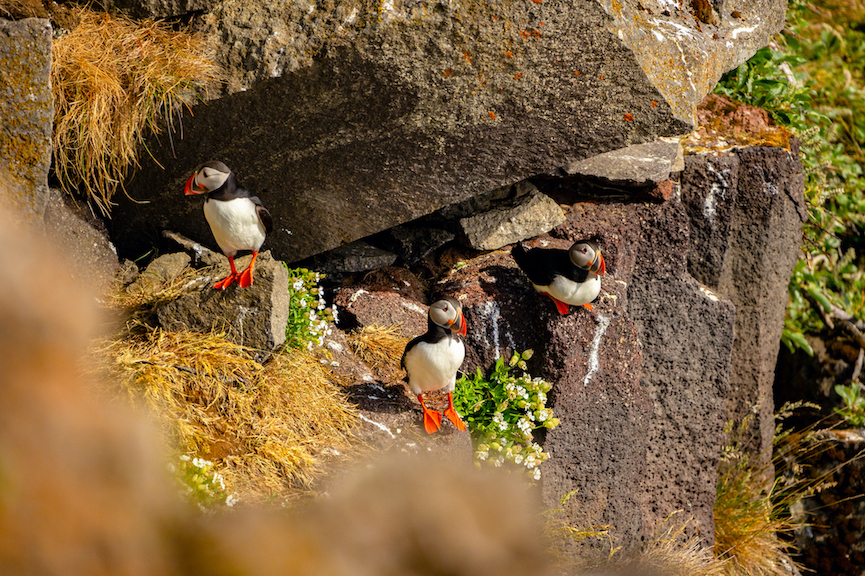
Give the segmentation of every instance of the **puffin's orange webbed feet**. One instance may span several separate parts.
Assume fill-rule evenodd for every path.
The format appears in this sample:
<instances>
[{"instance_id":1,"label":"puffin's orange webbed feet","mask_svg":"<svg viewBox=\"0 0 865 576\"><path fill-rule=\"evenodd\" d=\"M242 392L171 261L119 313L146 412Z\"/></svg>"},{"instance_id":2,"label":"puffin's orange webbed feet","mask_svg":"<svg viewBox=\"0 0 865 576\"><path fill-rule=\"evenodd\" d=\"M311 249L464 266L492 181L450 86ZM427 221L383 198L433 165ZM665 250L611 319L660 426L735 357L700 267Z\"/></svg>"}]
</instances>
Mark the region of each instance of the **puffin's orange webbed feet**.
<instances>
[{"instance_id":1,"label":"puffin's orange webbed feet","mask_svg":"<svg viewBox=\"0 0 865 576\"><path fill-rule=\"evenodd\" d=\"M461 431L465 431L466 427L458 414L455 410L453 404L452 393L448 393L449 406L445 409L444 414L454 425L457 429Z\"/></svg>"},{"instance_id":2,"label":"puffin's orange webbed feet","mask_svg":"<svg viewBox=\"0 0 865 576\"><path fill-rule=\"evenodd\" d=\"M255 263L258 253L257 251L253 251L253 256L248 267L241 273L240 272L238 283L241 288L247 288L253 284L253 272Z\"/></svg>"},{"instance_id":3,"label":"puffin's orange webbed feet","mask_svg":"<svg viewBox=\"0 0 865 576\"><path fill-rule=\"evenodd\" d=\"M581 306L588 310L593 310L593 307L591 303L586 303Z\"/></svg>"},{"instance_id":4,"label":"puffin's orange webbed feet","mask_svg":"<svg viewBox=\"0 0 865 576\"><path fill-rule=\"evenodd\" d=\"M213 285L213 289L224 289L231 285L234 281L238 279L238 274L233 273L228 276L222 280Z\"/></svg>"},{"instance_id":5,"label":"puffin's orange webbed feet","mask_svg":"<svg viewBox=\"0 0 865 576\"><path fill-rule=\"evenodd\" d=\"M440 412L428 409L424 402L422 394L418 394L418 398L422 407L423 413L424 428L428 434L432 434L438 431L441 427L442 415Z\"/></svg>"},{"instance_id":6,"label":"puffin's orange webbed feet","mask_svg":"<svg viewBox=\"0 0 865 576\"><path fill-rule=\"evenodd\" d=\"M424 428L428 434L432 434L438 431L441 426L442 416L440 412L424 408Z\"/></svg>"},{"instance_id":7,"label":"puffin's orange webbed feet","mask_svg":"<svg viewBox=\"0 0 865 576\"><path fill-rule=\"evenodd\" d=\"M251 267L249 267L242 272L241 272L238 279L238 283L241 288L247 288L253 284L253 278L252 271Z\"/></svg>"},{"instance_id":8,"label":"puffin's orange webbed feet","mask_svg":"<svg viewBox=\"0 0 865 576\"><path fill-rule=\"evenodd\" d=\"M561 315L566 315L569 311L569 305L565 303L560 301L551 295L547 293L547 295L555 304L558 311Z\"/></svg>"}]
</instances>

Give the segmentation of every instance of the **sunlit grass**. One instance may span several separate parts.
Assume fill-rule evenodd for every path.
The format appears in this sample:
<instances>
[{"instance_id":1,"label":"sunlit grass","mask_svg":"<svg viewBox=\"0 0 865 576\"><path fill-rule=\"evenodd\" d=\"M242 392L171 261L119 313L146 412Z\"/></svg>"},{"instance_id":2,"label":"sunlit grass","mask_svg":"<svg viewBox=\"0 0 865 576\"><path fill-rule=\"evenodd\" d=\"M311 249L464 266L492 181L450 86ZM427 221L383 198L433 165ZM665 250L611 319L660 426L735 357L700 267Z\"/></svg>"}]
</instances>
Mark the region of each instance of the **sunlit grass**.
<instances>
[{"instance_id":1,"label":"sunlit grass","mask_svg":"<svg viewBox=\"0 0 865 576\"><path fill-rule=\"evenodd\" d=\"M55 110L53 142L56 174L66 192L76 191L92 199L105 215L109 214L113 196L131 168L137 166L145 132L150 130L158 134L164 127L170 133L176 129L176 118L181 108L197 101L218 80L218 70L208 57L205 42L190 33L174 31L166 24L149 20L133 21L117 15L75 8L81 23L53 43L51 79Z\"/></svg>"}]
</instances>

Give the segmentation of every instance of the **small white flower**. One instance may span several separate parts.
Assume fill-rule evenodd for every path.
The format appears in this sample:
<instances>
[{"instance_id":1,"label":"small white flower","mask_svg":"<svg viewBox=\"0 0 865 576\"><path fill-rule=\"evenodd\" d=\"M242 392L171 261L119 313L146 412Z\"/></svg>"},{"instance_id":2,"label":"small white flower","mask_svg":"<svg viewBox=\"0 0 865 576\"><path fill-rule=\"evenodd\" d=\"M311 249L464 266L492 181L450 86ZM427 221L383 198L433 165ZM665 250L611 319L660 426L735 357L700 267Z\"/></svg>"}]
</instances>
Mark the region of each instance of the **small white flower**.
<instances>
[{"instance_id":1,"label":"small white flower","mask_svg":"<svg viewBox=\"0 0 865 576\"><path fill-rule=\"evenodd\" d=\"M305 308L307 307L307 303L306 299L301 299L300 302L300 306L301 308Z\"/></svg>"},{"instance_id":2,"label":"small white flower","mask_svg":"<svg viewBox=\"0 0 865 576\"><path fill-rule=\"evenodd\" d=\"M497 467L501 467L504 462L504 458L502 456L498 456L493 462L494 466Z\"/></svg>"},{"instance_id":3,"label":"small white flower","mask_svg":"<svg viewBox=\"0 0 865 576\"><path fill-rule=\"evenodd\" d=\"M524 457L520 454L518 454L514 459L515 464L520 465L518 464L522 464Z\"/></svg>"},{"instance_id":4,"label":"small white flower","mask_svg":"<svg viewBox=\"0 0 865 576\"><path fill-rule=\"evenodd\" d=\"M311 350L312 348L312 342L310 341L308 342L307 343L307 350Z\"/></svg>"},{"instance_id":5,"label":"small white flower","mask_svg":"<svg viewBox=\"0 0 865 576\"><path fill-rule=\"evenodd\" d=\"M338 322L338 318L337 307L333 305L332 310L333 320L335 323Z\"/></svg>"},{"instance_id":6,"label":"small white flower","mask_svg":"<svg viewBox=\"0 0 865 576\"><path fill-rule=\"evenodd\" d=\"M226 506L233 507L239 500L239 498L234 494L229 494L226 498L225 502Z\"/></svg>"},{"instance_id":7,"label":"small white flower","mask_svg":"<svg viewBox=\"0 0 865 576\"><path fill-rule=\"evenodd\" d=\"M489 456L488 452L486 451L482 451L484 452L480 452L477 454L477 458L482 461L486 461Z\"/></svg>"},{"instance_id":8,"label":"small white flower","mask_svg":"<svg viewBox=\"0 0 865 576\"><path fill-rule=\"evenodd\" d=\"M541 391L542 392L538 392L538 401L541 405L545 405L547 398L545 393Z\"/></svg>"},{"instance_id":9,"label":"small white flower","mask_svg":"<svg viewBox=\"0 0 865 576\"><path fill-rule=\"evenodd\" d=\"M179 459L186 462L190 461L190 456L186 455L182 455L178 458L181 458Z\"/></svg>"},{"instance_id":10,"label":"small white flower","mask_svg":"<svg viewBox=\"0 0 865 576\"><path fill-rule=\"evenodd\" d=\"M539 481L541 477L541 473L539 468L535 468L533 474L533 479L537 481L538 479Z\"/></svg>"},{"instance_id":11,"label":"small white flower","mask_svg":"<svg viewBox=\"0 0 865 576\"><path fill-rule=\"evenodd\" d=\"M302 279L298 279L293 283L292 288L294 291L298 291L302 289L303 287L303 281Z\"/></svg>"}]
</instances>

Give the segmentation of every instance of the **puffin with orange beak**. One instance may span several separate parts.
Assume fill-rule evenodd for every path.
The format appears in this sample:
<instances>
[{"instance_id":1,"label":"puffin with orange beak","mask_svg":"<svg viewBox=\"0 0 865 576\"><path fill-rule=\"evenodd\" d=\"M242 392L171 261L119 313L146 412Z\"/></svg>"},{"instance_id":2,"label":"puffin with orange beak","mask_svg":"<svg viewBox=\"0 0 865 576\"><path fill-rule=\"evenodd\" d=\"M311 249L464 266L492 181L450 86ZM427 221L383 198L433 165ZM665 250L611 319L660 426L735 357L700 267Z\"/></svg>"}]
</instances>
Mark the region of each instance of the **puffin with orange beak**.
<instances>
[{"instance_id":1,"label":"puffin with orange beak","mask_svg":"<svg viewBox=\"0 0 865 576\"><path fill-rule=\"evenodd\" d=\"M209 161L190 177L185 186L185 195L208 194L204 206L205 216L217 243L228 259L231 269L231 274L214 285L214 289L225 289L236 281L241 288L245 288L253 284L253 268L260 248L264 242L268 232L272 231L272 217L259 199L237 183L234 173L224 163L217 161ZM235 268L234 259L237 253L242 250L252 251L252 259L248 267L239 274Z\"/></svg>"},{"instance_id":2,"label":"puffin with orange beak","mask_svg":"<svg viewBox=\"0 0 865 576\"><path fill-rule=\"evenodd\" d=\"M605 275L605 263L599 247L593 240L580 240L572 245L570 250L533 248L527 251L521 242L513 248L511 253L518 266L528 277L536 291L545 294L553 300L560 314L567 315L570 306L580 306L592 310L591 302L596 299L600 291L600 275Z\"/></svg>"},{"instance_id":3,"label":"puffin with orange beak","mask_svg":"<svg viewBox=\"0 0 865 576\"><path fill-rule=\"evenodd\" d=\"M444 414L458 430L465 431L466 427L454 408L452 395L455 387L457 372L464 360L465 348L461 336L466 336L467 328L460 303L454 298L446 297L430 305L428 316L428 329L426 333L411 340L406 347L400 363L406 372L408 384L412 392L417 395L422 407L424 428L430 435L440 429L442 418L441 412L427 408L422 397L424 393L443 389L447 392L448 406Z\"/></svg>"}]
</instances>

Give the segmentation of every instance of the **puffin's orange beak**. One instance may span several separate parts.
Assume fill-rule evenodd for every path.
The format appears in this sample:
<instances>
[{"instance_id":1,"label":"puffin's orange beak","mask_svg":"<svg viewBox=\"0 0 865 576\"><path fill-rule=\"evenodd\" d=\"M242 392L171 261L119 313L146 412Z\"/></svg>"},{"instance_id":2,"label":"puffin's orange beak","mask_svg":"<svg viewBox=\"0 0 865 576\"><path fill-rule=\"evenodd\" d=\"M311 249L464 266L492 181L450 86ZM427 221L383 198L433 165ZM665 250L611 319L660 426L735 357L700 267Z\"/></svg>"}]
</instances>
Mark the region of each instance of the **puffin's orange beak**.
<instances>
[{"instance_id":1,"label":"puffin's orange beak","mask_svg":"<svg viewBox=\"0 0 865 576\"><path fill-rule=\"evenodd\" d=\"M459 317L459 326L454 329L454 326L451 326L451 329L455 332L465 337L467 333L467 325L464 317L461 311ZM456 324L456 322L453 323Z\"/></svg>"},{"instance_id":2,"label":"puffin's orange beak","mask_svg":"<svg viewBox=\"0 0 865 576\"><path fill-rule=\"evenodd\" d=\"M599 275L605 275L605 262L602 255L600 251L598 251L595 261L590 265L590 271L595 273Z\"/></svg>"},{"instance_id":3,"label":"puffin's orange beak","mask_svg":"<svg viewBox=\"0 0 865 576\"><path fill-rule=\"evenodd\" d=\"M185 186L184 191L185 195L195 195L201 193L201 192L195 190L195 186L194 182L195 174L193 174L188 180Z\"/></svg>"}]
</instances>

